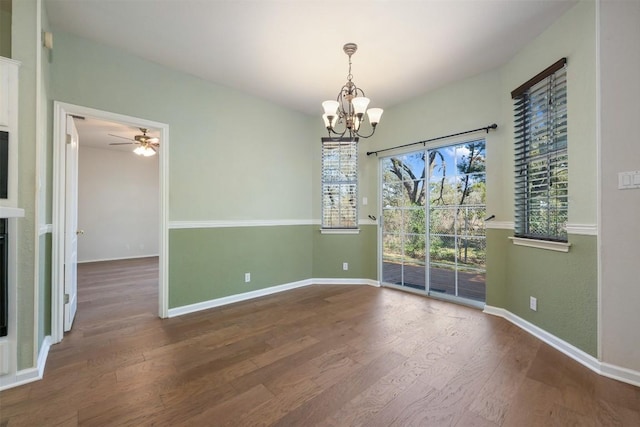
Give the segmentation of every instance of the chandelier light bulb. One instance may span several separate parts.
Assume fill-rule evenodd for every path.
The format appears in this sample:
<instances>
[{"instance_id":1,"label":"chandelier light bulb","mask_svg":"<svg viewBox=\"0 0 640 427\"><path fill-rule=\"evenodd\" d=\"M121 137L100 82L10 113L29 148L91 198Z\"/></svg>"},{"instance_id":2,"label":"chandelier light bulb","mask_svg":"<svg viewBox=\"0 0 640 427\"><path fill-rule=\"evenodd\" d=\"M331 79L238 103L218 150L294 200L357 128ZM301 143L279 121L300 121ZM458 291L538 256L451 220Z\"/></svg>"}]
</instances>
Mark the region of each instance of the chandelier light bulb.
<instances>
[{"instance_id":1,"label":"chandelier light bulb","mask_svg":"<svg viewBox=\"0 0 640 427\"><path fill-rule=\"evenodd\" d=\"M356 97L352 100L352 104L354 109L354 113L357 115L362 115L366 112L370 99L365 97Z\"/></svg>"},{"instance_id":2,"label":"chandelier light bulb","mask_svg":"<svg viewBox=\"0 0 640 427\"><path fill-rule=\"evenodd\" d=\"M339 103L337 101L331 100L327 100L322 103L323 108L326 115L331 116L336 116L339 107Z\"/></svg>"},{"instance_id":3,"label":"chandelier light bulb","mask_svg":"<svg viewBox=\"0 0 640 427\"><path fill-rule=\"evenodd\" d=\"M337 115L330 116L326 114L325 113L322 117L324 121L325 127L325 128L330 129L334 128L337 123L338 117ZM331 119L328 118L331 117Z\"/></svg>"},{"instance_id":4,"label":"chandelier light bulb","mask_svg":"<svg viewBox=\"0 0 640 427\"><path fill-rule=\"evenodd\" d=\"M383 113L383 109L379 108L371 108L367 110L367 114L371 125L375 127L380 121L381 117Z\"/></svg>"}]
</instances>

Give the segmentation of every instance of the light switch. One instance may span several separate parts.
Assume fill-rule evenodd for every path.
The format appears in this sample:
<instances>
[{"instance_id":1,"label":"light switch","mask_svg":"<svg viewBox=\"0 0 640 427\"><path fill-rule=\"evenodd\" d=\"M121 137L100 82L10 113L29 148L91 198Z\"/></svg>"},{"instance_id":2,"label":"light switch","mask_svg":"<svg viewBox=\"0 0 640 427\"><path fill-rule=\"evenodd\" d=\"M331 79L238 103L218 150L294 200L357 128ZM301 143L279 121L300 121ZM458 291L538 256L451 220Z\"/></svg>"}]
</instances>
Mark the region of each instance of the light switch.
<instances>
[{"instance_id":1,"label":"light switch","mask_svg":"<svg viewBox=\"0 0 640 427\"><path fill-rule=\"evenodd\" d=\"M618 189L640 189L640 171L631 171L627 172L618 172Z\"/></svg>"}]
</instances>

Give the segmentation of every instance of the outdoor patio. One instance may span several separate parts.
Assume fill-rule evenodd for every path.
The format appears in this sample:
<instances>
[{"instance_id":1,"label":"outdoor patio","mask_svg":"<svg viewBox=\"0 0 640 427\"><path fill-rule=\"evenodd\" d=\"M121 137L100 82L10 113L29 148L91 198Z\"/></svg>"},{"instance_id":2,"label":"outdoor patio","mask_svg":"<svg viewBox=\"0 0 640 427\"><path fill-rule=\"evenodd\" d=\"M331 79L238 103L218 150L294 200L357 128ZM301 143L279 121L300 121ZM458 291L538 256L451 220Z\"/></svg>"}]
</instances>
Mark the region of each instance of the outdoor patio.
<instances>
[{"instance_id":1,"label":"outdoor patio","mask_svg":"<svg viewBox=\"0 0 640 427\"><path fill-rule=\"evenodd\" d=\"M404 265L404 283L402 283L402 264L398 263L383 262L383 282L402 285L416 289L424 290L426 281L425 276L425 267L421 266L408 265ZM465 298L484 302L486 294L485 291L485 273L465 272L458 271L458 296ZM430 291L433 293L440 293L455 296L455 271L450 269L431 267L429 271L430 279Z\"/></svg>"}]
</instances>

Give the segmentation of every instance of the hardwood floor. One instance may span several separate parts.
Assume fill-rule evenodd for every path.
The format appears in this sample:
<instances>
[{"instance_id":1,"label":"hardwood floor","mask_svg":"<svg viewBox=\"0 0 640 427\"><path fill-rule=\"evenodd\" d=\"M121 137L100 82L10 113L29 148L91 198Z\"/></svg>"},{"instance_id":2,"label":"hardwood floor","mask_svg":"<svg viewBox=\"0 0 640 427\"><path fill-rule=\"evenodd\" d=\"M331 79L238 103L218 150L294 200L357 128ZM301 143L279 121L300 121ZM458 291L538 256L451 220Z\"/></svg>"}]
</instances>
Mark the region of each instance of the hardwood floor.
<instances>
[{"instance_id":1,"label":"hardwood floor","mask_svg":"<svg viewBox=\"0 0 640 427\"><path fill-rule=\"evenodd\" d=\"M43 380L0 393L0 425L19 426L191 425L196 426L497 426L597 426L640 425L640 389L595 374L506 321L469 308L389 289L362 286L311 286L258 299L170 319L157 319L157 259L81 264L79 272L79 310L72 332L51 349Z\"/></svg>"}]
</instances>

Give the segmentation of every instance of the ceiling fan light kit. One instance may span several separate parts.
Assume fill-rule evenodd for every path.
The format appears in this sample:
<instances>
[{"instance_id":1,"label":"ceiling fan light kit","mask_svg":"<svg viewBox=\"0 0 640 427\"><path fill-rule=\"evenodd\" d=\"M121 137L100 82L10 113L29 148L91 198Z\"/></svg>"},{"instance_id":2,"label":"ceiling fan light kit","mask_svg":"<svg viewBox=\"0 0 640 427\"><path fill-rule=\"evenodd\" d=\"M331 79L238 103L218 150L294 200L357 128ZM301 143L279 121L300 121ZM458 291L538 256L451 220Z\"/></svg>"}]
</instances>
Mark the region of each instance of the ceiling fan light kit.
<instances>
[{"instance_id":1,"label":"ceiling fan light kit","mask_svg":"<svg viewBox=\"0 0 640 427\"><path fill-rule=\"evenodd\" d=\"M334 136L340 139L347 135L352 139L356 137L367 138L373 135L384 111L380 108L367 108L370 102L362 89L357 87L353 81L351 56L357 51L357 44L353 43L348 43L343 46L344 53L349 57L349 71L347 77L347 81L340 90L335 101L333 100L323 101L322 106L325 112L322 116L325 125L330 137ZM366 112L371 128L370 133L366 134L361 133L361 127ZM344 126L340 131L337 126Z\"/></svg>"},{"instance_id":2,"label":"ceiling fan light kit","mask_svg":"<svg viewBox=\"0 0 640 427\"><path fill-rule=\"evenodd\" d=\"M146 157L152 156L156 154L155 150L149 146L140 146L136 148L132 151L136 154L139 155Z\"/></svg>"},{"instance_id":3,"label":"ceiling fan light kit","mask_svg":"<svg viewBox=\"0 0 640 427\"><path fill-rule=\"evenodd\" d=\"M108 145L117 145L138 144L139 146L134 149L133 152L138 155L142 156L147 157L155 155L159 146L159 138L153 137L147 135L148 129L146 128L139 128L143 135L135 135L133 139L128 138L117 135L109 134L109 135L120 138L129 140L133 142L119 143L112 143Z\"/></svg>"}]
</instances>

